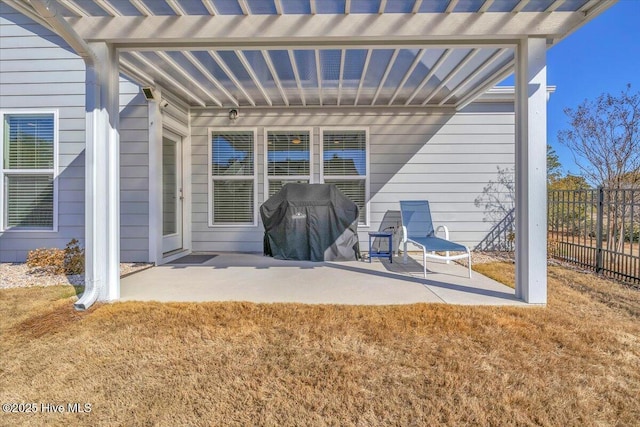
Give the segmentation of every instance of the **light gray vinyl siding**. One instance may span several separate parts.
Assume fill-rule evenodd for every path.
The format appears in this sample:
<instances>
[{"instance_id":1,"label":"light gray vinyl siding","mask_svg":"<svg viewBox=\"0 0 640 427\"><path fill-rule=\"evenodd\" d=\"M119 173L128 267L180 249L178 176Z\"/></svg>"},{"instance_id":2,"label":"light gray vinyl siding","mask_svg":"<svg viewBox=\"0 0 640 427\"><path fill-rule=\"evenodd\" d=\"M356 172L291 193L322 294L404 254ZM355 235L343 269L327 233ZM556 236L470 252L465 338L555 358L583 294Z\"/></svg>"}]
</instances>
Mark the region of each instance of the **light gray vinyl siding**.
<instances>
[{"instance_id":1,"label":"light gray vinyl siding","mask_svg":"<svg viewBox=\"0 0 640 427\"><path fill-rule=\"evenodd\" d=\"M148 105L138 86L128 80L120 77L120 208L121 238L120 242L121 258L122 262L145 262L149 260L149 250L148 246L149 196L149 166L148 143L149 139L148 122Z\"/></svg>"},{"instance_id":2,"label":"light gray vinyl siding","mask_svg":"<svg viewBox=\"0 0 640 427\"><path fill-rule=\"evenodd\" d=\"M208 227L208 176L207 172L208 128L224 127L257 128L258 152L258 205L264 201L264 128L313 128L313 182L320 181L320 160L319 145L321 128L365 128L369 129L370 181L370 227L359 226L362 247L368 243L366 232L378 229L385 215L399 210L399 200L426 199L430 201L435 225L447 225L451 232L451 238L472 247L485 237L491 226L482 207L476 207L474 201L491 181L496 182L498 168L514 168L514 118L513 105L477 103L456 114L432 113L427 110L377 109L360 110L352 109L275 110L241 109L239 118L233 123L229 121L226 111L196 110L192 112L192 186L193 250L198 251L261 251L264 228L261 223L254 227Z\"/></svg>"},{"instance_id":3,"label":"light gray vinyl siding","mask_svg":"<svg viewBox=\"0 0 640 427\"><path fill-rule=\"evenodd\" d=\"M64 247L69 240L76 237L84 246L84 181L85 117L85 63L66 44L63 39L0 2L0 109L14 111L44 109L58 112L59 167L58 172L58 232L23 232L15 231L0 233L0 262L24 262L29 250L44 247ZM121 77L120 81L121 207L121 260L131 262L148 260L148 115L147 106L138 86Z\"/></svg>"},{"instance_id":4,"label":"light gray vinyl siding","mask_svg":"<svg viewBox=\"0 0 640 427\"><path fill-rule=\"evenodd\" d=\"M62 39L0 2L0 110L22 111L27 112L33 109L58 111L58 154L58 232L27 232L13 231L0 233L0 262L24 261L29 250L42 247L63 247L73 238L84 241L84 167L85 113L84 83L85 67L83 60L76 56Z\"/></svg>"}]
</instances>

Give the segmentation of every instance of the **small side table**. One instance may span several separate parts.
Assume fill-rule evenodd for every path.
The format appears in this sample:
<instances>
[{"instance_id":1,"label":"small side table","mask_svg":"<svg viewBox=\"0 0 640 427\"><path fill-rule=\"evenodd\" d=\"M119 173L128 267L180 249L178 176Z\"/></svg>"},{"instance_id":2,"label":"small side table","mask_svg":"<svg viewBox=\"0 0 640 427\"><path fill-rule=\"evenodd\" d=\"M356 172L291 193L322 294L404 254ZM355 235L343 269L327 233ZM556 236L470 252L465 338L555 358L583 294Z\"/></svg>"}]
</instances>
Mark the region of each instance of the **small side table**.
<instances>
[{"instance_id":1,"label":"small side table","mask_svg":"<svg viewBox=\"0 0 640 427\"><path fill-rule=\"evenodd\" d=\"M369 262L371 263L372 258L376 257L381 258L388 258L391 264L392 262L393 247L392 238L392 233L386 232L369 232ZM388 238L388 250L384 251L378 250L373 250L373 240L376 238Z\"/></svg>"}]
</instances>

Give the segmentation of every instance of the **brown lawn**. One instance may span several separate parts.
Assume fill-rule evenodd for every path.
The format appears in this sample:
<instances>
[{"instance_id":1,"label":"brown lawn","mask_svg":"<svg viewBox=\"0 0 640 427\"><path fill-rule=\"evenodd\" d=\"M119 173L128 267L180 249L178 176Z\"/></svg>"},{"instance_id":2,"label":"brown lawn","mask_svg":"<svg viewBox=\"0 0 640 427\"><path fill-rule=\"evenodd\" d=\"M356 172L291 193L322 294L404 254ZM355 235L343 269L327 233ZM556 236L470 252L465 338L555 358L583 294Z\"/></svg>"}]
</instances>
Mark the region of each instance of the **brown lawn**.
<instances>
[{"instance_id":1,"label":"brown lawn","mask_svg":"<svg viewBox=\"0 0 640 427\"><path fill-rule=\"evenodd\" d=\"M83 314L73 311L73 287L12 289L0 291L1 345L0 402L37 403L37 414L0 414L0 425L168 425L340 425L547 425L552 426L639 425L640 415L640 292L559 266L549 268L549 305L545 308L514 308L425 305L374 307L314 306L291 304L207 303L195 304L123 303L100 305ZM42 413L40 403L66 404L91 403L91 413ZM508 264L478 265L486 274L513 281L513 266Z\"/></svg>"}]
</instances>

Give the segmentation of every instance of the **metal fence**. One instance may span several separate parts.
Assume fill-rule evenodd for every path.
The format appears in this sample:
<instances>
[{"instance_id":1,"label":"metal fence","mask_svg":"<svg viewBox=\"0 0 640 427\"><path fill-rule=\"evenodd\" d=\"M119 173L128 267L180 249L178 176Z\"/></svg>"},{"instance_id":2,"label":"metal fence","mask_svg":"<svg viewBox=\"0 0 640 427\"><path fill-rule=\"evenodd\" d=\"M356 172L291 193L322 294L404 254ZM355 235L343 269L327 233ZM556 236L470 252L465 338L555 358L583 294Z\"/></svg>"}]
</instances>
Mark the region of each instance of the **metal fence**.
<instances>
[{"instance_id":1,"label":"metal fence","mask_svg":"<svg viewBox=\"0 0 640 427\"><path fill-rule=\"evenodd\" d=\"M635 285L640 285L640 190L618 190L600 188L589 190L558 190L550 191L548 197L548 228L549 256L573 263L613 278Z\"/></svg>"}]
</instances>

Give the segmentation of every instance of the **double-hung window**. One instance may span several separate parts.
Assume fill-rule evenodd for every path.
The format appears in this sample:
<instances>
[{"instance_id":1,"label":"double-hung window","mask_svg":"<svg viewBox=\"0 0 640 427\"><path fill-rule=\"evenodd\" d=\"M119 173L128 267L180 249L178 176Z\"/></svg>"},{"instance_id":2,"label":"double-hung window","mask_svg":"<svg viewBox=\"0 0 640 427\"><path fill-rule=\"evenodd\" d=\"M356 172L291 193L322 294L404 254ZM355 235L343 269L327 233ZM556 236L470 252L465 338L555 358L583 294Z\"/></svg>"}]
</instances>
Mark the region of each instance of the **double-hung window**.
<instances>
[{"instance_id":1,"label":"double-hung window","mask_svg":"<svg viewBox=\"0 0 640 427\"><path fill-rule=\"evenodd\" d=\"M322 182L335 184L342 192L359 207L359 224L368 225L368 180L369 174L368 133L366 129L321 129L321 139L322 159L321 178Z\"/></svg>"},{"instance_id":2,"label":"double-hung window","mask_svg":"<svg viewBox=\"0 0 640 427\"><path fill-rule=\"evenodd\" d=\"M210 175L209 208L209 225L257 225L256 197L257 170L256 165L256 130L218 130L214 129L209 131L210 139L209 171Z\"/></svg>"},{"instance_id":3,"label":"double-hung window","mask_svg":"<svg viewBox=\"0 0 640 427\"><path fill-rule=\"evenodd\" d=\"M2 151L0 157L2 187L0 191L2 202L2 216L1 229L6 230L39 230L54 231L57 226L56 214L57 118L54 112L15 113L7 112L1 114Z\"/></svg>"},{"instance_id":4,"label":"double-hung window","mask_svg":"<svg viewBox=\"0 0 640 427\"><path fill-rule=\"evenodd\" d=\"M311 183L312 169L312 155L311 130L294 130L290 131L274 130L265 130L265 167L267 177L265 181L265 191L267 198L275 194L285 185L289 183Z\"/></svg>"}]
</instances>

